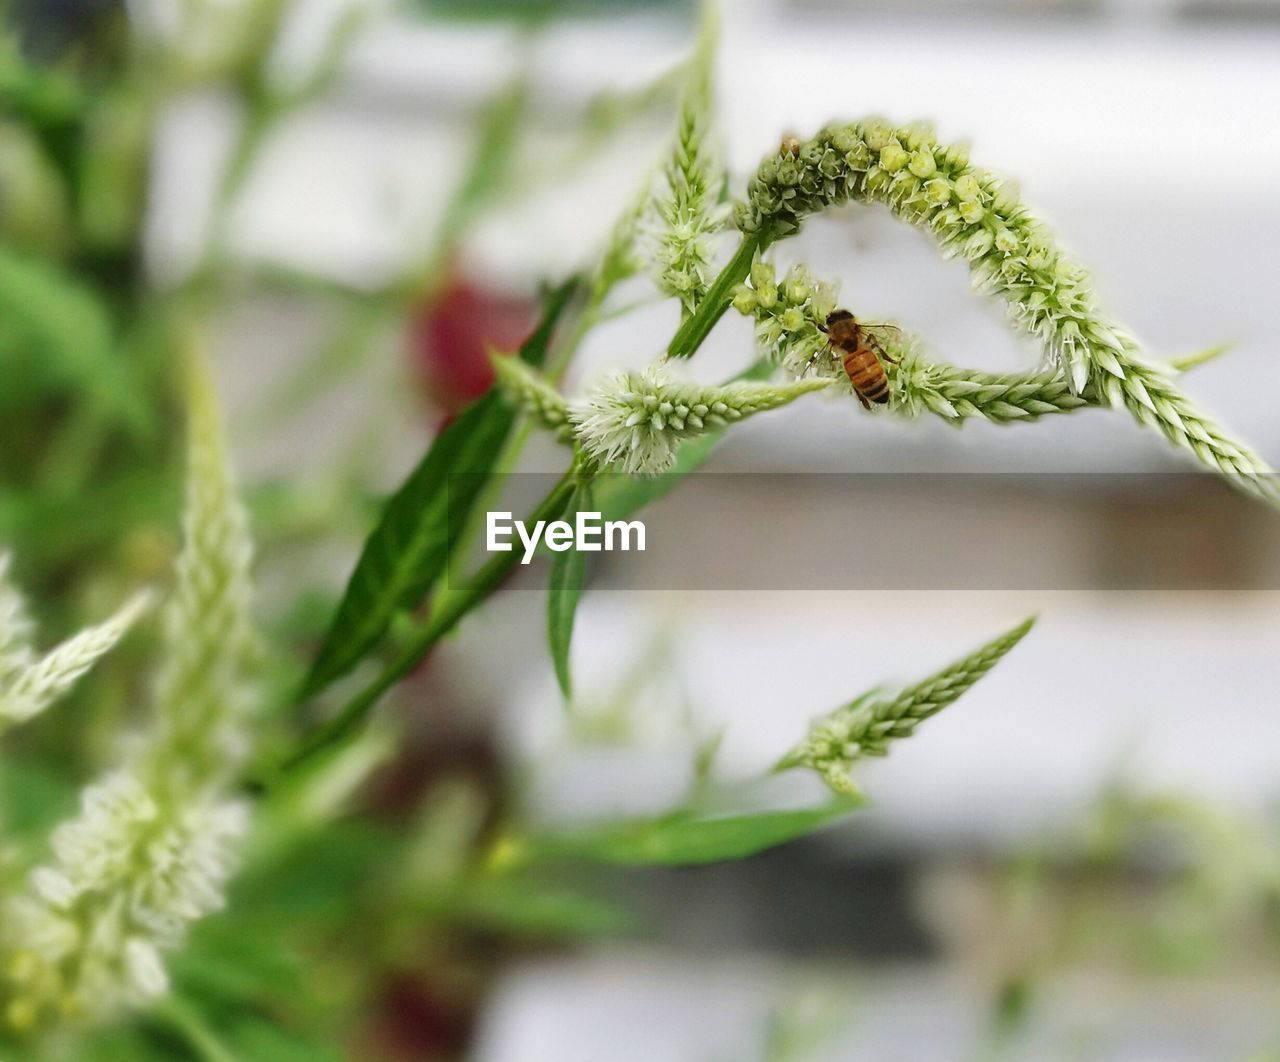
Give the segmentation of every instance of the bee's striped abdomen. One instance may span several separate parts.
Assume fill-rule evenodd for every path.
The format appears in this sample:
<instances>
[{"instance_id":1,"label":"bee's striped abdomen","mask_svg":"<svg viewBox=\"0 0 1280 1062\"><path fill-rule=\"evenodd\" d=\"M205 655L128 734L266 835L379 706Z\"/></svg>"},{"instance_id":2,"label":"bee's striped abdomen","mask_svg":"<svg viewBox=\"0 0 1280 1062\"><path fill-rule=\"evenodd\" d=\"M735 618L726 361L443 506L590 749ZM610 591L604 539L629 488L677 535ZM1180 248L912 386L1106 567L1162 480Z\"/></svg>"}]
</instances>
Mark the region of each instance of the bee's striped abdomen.
<instances>
[{"instance_id":1,"label":"bee's striped abdomen","mask_svg":"<svg viewBox=\"0 0 1280 1062\"><path fill-rule=\"evenodd\" d=\"M851 352L845 352L842 356L843 366L855 392L867 401L882 404L887 403L889 398L889 386L884 368L874 350L868 346L863 346Z\"/></svg>"}]
</instances>

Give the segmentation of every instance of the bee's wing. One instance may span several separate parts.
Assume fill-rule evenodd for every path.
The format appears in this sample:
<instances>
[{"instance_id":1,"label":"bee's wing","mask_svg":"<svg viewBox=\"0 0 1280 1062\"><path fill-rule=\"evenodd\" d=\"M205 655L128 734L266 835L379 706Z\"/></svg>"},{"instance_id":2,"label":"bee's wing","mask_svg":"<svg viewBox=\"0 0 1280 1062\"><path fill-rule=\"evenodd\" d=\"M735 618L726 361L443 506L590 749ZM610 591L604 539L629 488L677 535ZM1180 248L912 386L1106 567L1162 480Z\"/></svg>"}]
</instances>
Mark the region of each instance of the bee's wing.
<instances>
[{"instance_id":1,"label":"bee's wing","mask_svg":"<svg viewBox=\"0 0 1280 1062\"><path fill-rule=\"evenodd\" d=\"M902 328L890 323L880 322L878 323L870 323L863 325L863 330L872 344L879 352L884 353L884 343L902 345L905 341L906 335Z\"/></svg>"}]
</instances>

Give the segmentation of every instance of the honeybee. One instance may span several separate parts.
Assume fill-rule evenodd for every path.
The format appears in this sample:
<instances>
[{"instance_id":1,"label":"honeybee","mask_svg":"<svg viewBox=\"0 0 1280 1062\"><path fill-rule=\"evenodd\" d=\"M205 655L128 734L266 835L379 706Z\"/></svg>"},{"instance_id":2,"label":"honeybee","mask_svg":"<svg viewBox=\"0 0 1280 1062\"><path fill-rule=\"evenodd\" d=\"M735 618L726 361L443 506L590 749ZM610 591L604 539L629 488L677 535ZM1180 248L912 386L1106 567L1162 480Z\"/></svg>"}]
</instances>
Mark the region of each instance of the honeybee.
<instances>
[{"instance_id":1,"label":"honeybee","mask_svg":"<svg viewBox=\"0 0 1280 1062\"><path fill-rule=\"evenodd\" d=\"M780 146L779 153L795 156L799 155L801 144L799 138L792 134L787 134L782 139Z\"/></svg>"},{"instance_id":2,"label":"honeybee","mask_svg":"<svg viewBox=\"0 0 1280 1062\"><path fill-rule=\"evenodd\" d=\"M872 330L882 333L900 333L899 329L890 325L863 326L848 310L836 309L828 315L824 330L827 334L833 351L838 351L842 365L853 389L863 407L869 410L871 403L886 404L889 400L889 385L882 359L896 364L896 359L890 357Z\"/></svg>"}]
</instances>

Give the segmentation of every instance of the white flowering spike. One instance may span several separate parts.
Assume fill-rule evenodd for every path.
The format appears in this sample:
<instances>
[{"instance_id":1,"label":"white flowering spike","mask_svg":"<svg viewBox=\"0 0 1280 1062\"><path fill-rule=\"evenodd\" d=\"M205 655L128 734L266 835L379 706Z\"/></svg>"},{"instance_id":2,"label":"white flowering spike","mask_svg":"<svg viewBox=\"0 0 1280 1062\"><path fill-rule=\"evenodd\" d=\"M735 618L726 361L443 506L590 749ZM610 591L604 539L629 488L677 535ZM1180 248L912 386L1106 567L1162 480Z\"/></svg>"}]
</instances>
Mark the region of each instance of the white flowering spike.
<instances>
[{"instance_id":1,"label":"white flowering spike","mask_svg":"<svg viewBox=\"0 0 1280 1062\"><path fill-rule=\"evenodd\" d=\"M567 435L569 430L567 402L543 375L520 359L494 352L489 356L495 370L497 385L509 402L522 412L534 418L547 428L561 435Z\"/></svg>"},{"instance_id":2,"label":"white flowering spike","mask_svg":"<svg viewBox=\"0 0 1280 1062\"><path fill-rule=\"evenodd\" d=\"M0 728L22 722L39 713L65 692L108 651L118 642L150 604L151 595L145 591L136 595L106 622L86 629L68 639L38 659L8 671L7 676L0 676Z\"/></svg>"},{"instance_id":3,"label":"white flowering spike","mask_svg":"<svg viewBox=\"0 0 1280 1062\"><path fill-rule=\"evenodd\" d=\"M782 385L745 381L716 386L672 379L663 368L654 364L641 373L627 371L616 373L584 403L569 410L574 432L585 454L600 464L628 473L656 474L672 466L680 441L709 432L759 412L783 406L803 395L829 386L829 379L804 380Z\"/></svg>"},{"instance_id":4,"label":"white flowering spike","mask_svg":"<svg viewBox=\"0 0 1280 1062\"><path fill-rule=\"evenodd\" d=\"M164 614L166 651L156 690L157 733L153 744L169 762L168 770L194 787L231 775L247 756L247 715L256 700L249 680L258 646L250 612L252 551L247 514L234 485L211 380L204 361L194 361L189 392L189 442L183 549L177 564L177 586Z\"/></svg>"},{"instance_id":5,"label":"white flowering spike","mask_svg":"<svg viewBox=\"0 0 1280 1062\"><path fill-rule=\"evenodd\" d=\"M718 23L718 5L708 0L704 8L701 30L681 104L675 148L664 172L666 188L655 203L661 223L655 237L654 258L657 270L655 279L662 292L680 299L686 311L691 313L709 288L714 236L724 228L727 215L718 202L724 172L712 144L713 72Z\"/></svg>"},{"instance_id":6,"label":"white flowering spike","mask_svg":"<svg viewBox=\"0 0 1280 1062\"><path fill-rule=\"evenodd\" d=\"M244 509L234 491L207 369L196 361L189 391L189 456L184 548L178 564L178 584L166 613L166 658L157 684L155 713L125 765L83 790L79 815L53 832L53 860L32 872L28 893L9 902L0 925L3 1016L12 1030L27 1031L73 1017L92 1020L157 997L168 989L162 954L180 943L190 923L222 906L225 884L234 867L237 846L247 827L248 807L233 794L234 774L249 749L249 713L256 699L249 676L256 643L249 615L249 543Z\"/></svg>"},{"instance_id":7,"label":"white flowering spike","mask_svg":"<svg viewBox=\"0 0 1280 1062\"><path fill-rule=\"evenodd\" d=\"M855 795L858 791L849 771L863 757L887 755L889 742L910 735L920 723L960 698L1027 634L1036 620L1032 617L955 663L891 698L874 691L812 723L807 737L780 762L779 769L801 766L813 768L836 792Z\"/></svg>"}]
</instances>

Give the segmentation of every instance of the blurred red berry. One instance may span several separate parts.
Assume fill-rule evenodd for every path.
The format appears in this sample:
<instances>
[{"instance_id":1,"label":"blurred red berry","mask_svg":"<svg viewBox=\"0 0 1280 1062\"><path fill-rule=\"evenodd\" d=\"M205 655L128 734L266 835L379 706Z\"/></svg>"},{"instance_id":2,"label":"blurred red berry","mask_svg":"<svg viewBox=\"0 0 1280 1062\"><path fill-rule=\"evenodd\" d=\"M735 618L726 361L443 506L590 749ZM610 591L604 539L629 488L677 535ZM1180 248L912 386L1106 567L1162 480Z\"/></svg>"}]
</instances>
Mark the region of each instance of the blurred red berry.
<instances>
[{"instance_id":1,"label":"blurred red berry","mask_svg":"<svg viewBox=\"0 0 1280 1062\"><path fill-rule=\"evenodd\" d=\"M490 388L494 376L488 358L488 350L515 351L536 324L536 304L532 299L487 287L453 272L442 287L423 304L411 325L410 338L414 367L429 401L449 417Z\"/></svg>"}]
</instances>

